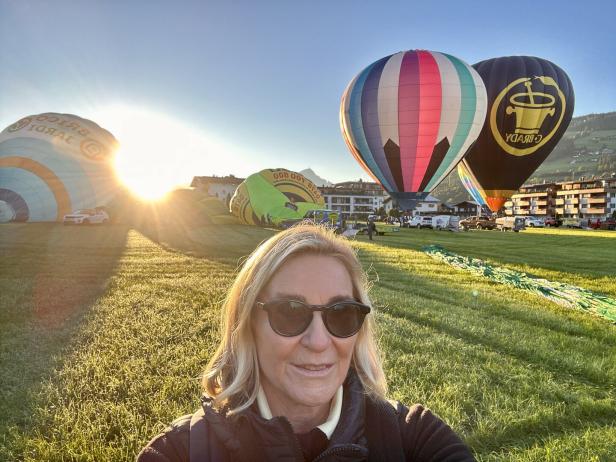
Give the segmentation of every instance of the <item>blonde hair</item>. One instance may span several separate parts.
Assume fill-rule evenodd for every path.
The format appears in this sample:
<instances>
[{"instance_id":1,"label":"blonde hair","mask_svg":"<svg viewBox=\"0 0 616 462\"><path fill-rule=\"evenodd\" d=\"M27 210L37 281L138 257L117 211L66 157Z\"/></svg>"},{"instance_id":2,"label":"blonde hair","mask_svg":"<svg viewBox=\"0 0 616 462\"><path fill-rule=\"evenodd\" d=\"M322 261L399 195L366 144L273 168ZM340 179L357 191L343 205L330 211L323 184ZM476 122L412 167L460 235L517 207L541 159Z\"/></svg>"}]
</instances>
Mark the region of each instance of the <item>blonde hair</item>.
<instances>
[{"instance_id":1,"label":"blonde hair","mask_svg":"<svg viewBox=\"0 0 616 462\"><path fill-rule=\"evenodd\" d=\"M326 255L338 259L348 270L353 285L354 295L359 302L369 305L367 278L352 247L342 238L337 236L330 230L310 224L300 224L277 234L258 246L242 267L226 297L223 307L221 342L204 372L203 383L204 391L211 397L216 408L225 410L230 414L239 412L249 407L255 401L259 388L259 366L251 326L253 308L259 296L278 269L290 258L304 254ZM358 334L353 353L352 363L367 394L384 398L387 386L382 367L380 353L374 337L374 323L373 314L369 312Z\"/></svg>"}]
</instances>

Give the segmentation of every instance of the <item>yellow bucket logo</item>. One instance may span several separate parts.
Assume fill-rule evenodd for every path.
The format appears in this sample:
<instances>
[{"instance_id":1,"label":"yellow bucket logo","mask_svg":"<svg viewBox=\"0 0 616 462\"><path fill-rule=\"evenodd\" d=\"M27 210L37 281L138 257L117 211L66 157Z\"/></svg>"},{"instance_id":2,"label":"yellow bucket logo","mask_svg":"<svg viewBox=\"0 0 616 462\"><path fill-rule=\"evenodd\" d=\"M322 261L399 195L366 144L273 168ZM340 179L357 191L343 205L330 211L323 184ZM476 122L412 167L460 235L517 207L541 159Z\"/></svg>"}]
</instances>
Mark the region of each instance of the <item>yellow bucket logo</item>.
<instances>
[{"instance_id":1,"label":"yellow bucket logo","mask_svg":"<svg viewBox=\"0 0 616 462\"><path fill-rule=\"evenodd\" d=\"M512 155L521 156L532 154L551 139L560 126L565 113L566 103L564 95L554 79L547 76L537 76L533 78L525 77L515 80L502 90L493 103L490 113L490 125L492 133L496 141L504 151ZM497 114L502 118L500 126L497 122ZM541 88L533 88L533 84Z\"/></svg>"}]
</instances>

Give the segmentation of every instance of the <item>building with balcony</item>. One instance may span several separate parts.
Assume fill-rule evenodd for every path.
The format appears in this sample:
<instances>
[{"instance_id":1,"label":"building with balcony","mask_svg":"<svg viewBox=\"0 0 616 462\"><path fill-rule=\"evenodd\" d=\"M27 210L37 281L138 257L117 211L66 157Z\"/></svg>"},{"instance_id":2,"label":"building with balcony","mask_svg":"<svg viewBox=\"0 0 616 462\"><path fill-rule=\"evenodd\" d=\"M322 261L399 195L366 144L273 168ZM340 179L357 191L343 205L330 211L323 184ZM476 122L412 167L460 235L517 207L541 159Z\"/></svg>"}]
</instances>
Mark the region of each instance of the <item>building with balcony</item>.
<instances>
[{"instance_id":1,"label":"building with balcony","mask_svg":"<svg viewBox=\"0 0 616 462\"><path fill-rule=\"evenodd\" d=\"M560 183L561 188L556 193L556 201L555 210L561 217L592 218L601 218L612 214L616 209L616 179L604 179L582 180Z\"/></svg>"},{"instance_id":2,"label":"building with balcony","mask_svg":"<svg viewBox=\"0 0 616 462\"><path fill-rule=\"evenodd\" d=\"M616 208L616 179L601 179L585 180L581 179L576 181L531 185L525 185L505 203L505 210L507 215L531 215L541 217L549 217L553 216L581 218L599 218L611 215Z\"/></svg>"},{"instance_id":3,"label":"building with balcony","mask_svg":"<svg viewBox=\"0 0 616 462\"><path fill-rule=\"evenodd\" d=\"M339 183L329 186L318 187L324 199L326 208L344 213L349 217L360 220L364 220L377 209L383 206L385 198L389 197L383 189L378 183L370 182L359 180Z\"/></svg>"},{"instance_id":4,"label":"building with balcony","mask_svg":"<svg viewBox=\"0 0 616 462\"><path fill-rule=\"evenodd\" d=\"M238 186L244 181L244 178L238 178L232 175L222 177L214 176L194 176L190 186L210 196L217 198L228 206L230 200Z\"/></svg>"},{"instance_id":5,"label":"building with balcony","mask_svg":"<svg viewBox=\"0 0 616 462\"><path fill-rule=\"evenodd\" d=\"M536 216L540 217L555 216L556 191L560 188L558 183L544 183L533 185L523 185L516 194L513 195L510 200L505 203L505 211L506 215Z\"/></svg>"}]
</instances>

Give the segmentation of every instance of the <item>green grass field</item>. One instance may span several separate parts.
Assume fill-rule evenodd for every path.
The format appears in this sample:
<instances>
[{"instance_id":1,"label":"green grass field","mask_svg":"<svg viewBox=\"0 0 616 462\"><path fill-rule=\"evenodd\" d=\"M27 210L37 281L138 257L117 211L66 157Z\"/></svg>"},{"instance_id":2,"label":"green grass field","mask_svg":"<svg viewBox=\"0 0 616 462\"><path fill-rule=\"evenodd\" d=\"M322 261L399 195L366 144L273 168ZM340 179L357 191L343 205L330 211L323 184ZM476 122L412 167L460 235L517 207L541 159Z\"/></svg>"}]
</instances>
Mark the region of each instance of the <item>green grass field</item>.
<instances>
[{"instance_id":1,"label":"green grass field","mask_svg":"<svg viewBox=\"0 0 616 462\"><path fill-rule=\"evenodd\" d=\"M132 229L117 225L106 227L66 227L50 224L10 224L0 228L0 460L101 461L131 460L147 441L178 415L194 411L198 405L199 376L217 342L221 300L244 256L275 231L238 225L205 226L197 229L173 228ZM427 244L439 244L455 253L474 256L545 278L575 284L616 298L616 233L569 230L530 230L519 234L482 231L455 233L407 229L370 241L360 236L354 243L372 282L371 296L378 310L379 338L384 351L391 396L408 404L418 402L428 405L464 437L480 461L616 461L616 326L587 314L567 309L534 295L490 282L429 258L420 249Z\"/></svg>"}]
</instances>

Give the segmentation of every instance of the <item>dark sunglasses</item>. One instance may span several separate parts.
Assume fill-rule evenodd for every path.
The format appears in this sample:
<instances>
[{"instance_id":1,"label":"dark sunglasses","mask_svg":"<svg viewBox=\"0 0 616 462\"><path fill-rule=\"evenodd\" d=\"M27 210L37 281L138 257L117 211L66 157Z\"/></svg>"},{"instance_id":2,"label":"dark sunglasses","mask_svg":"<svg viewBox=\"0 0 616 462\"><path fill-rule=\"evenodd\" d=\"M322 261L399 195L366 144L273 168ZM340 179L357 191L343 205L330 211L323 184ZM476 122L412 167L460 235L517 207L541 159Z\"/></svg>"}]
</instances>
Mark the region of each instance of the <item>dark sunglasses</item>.
<instances>
[{"instance_id":1,"label":"dark sunglasses","mask_svg":"<svg viewBox=\"0 0 616 462\"><path fill-rule=\"evenodd\" d=\"M329 333L335 337L344 338L353 336L360 330L366 314L372 311L370 307L354 301L341 301L328 305L309 305L303 302L295 300L275 300L267 302L256 302L257 305L267 312L270 326L279 335L289 337L300 335L308 328L313 318L313 312L318 311L322 312L323 321Z\"/></svg>"}]
</instances>

